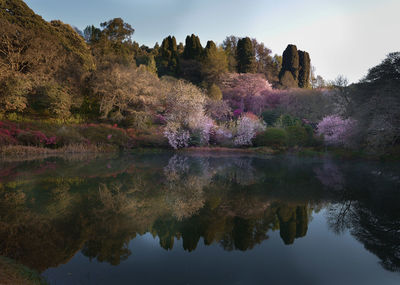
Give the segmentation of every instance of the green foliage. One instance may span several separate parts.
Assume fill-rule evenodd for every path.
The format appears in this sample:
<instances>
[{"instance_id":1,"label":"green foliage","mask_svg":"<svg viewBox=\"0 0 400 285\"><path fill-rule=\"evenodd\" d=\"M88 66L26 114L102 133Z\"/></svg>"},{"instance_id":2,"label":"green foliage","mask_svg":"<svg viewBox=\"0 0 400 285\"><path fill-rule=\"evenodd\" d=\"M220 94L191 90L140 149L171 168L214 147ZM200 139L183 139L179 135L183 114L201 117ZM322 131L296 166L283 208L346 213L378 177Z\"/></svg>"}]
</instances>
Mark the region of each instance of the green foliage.
<instances>
[{"instance_id":1,"label":"green foliage","mask_svg":"<svg viewBox=\"0 0 400 285\"><path fill-rule=\"evenodd\" d=\"M272 109L268 110L265 110L261 115L264 121L267 125L268 126L272 126L276 123L277 119L281 116L281 111L277 109Z\"/></svg>"},{"instance_id":2,"label":"green foliage","mask_svg":"<svg viewBox=\"0 0 400 285\"><path fill-rule=\"evenodd\" d=\"M244 37L246 38L239 39L237 43L236 59L237 61L237 69L238 73L251 73L255 72L255 56L253 47L251 39L248 37Z\"/></svg>"},{"instance_id":3,"label":"green foliage","mask_svg":"<svg viewBox=\"0 0 400 285\"><path fill-rule=\"evenodd\" d=\"M199 59L201 56L203 52L203 48L200 42L200 41L199 37L192 34L191 36L187 36L186 38L185 45L183 53L183 57L186 59Z\"/></svg>"},{"instance_id":4,"label":"green foliage","mask_svg":"<svg viewBox=\"0 0 400 285\"><path fill-rule=\"evenodd\" d=\"M299 55L297 49L298 48L294 45L289 44L283 53L282 66L282 68L279 76L280 82L283 86L288 87L292 87L293 83L289 77L288 71L292 75L292 79L296 82L296 86L298 81L299 67ZM290 82L290 86L286 85L284 85ZM282 80L284 79L285 81Z\"/></svg>"},{"instance_id":5,"label":"green foliage","mask_svg":"<svg viewBox=\"0 0 400 285\"><path fill-rule=\"evenodd\" d=\"M312 136L310 139L310 135L307 131L306 128L298 124L296 125L288 126L286 129L288 136L288 142L289 146L305 146L309 144L312 138Z\"/></svg>"},{"instance_id":6,"label":"green foliage","mask_svg":"<svg viewBox=\"0 0 400 285\"><path fill-rule=\"evenodd\" d=\"M279 116L280 117L276 120L275 125L276 127L281 128L285 128L301 124L301 121L297 118L291 116L287 114L283 114Z\"/></svg>"},{"instance_id":7,"label":"green foliage","mask_svg":"<svg viewBox=\"0 0 400 285\"><path fill-rule=\"evenodd\" d=\"M48 114L51 116L58 118L66 118L71 115L70 111L72 103L72 99L68 93L61 86L54 82L52 82L45 85L38 87L36 91L36 95L32 99L32 106L38 111L44 114Z\"/></svg>"},{"instance_id":8,"label":"green foliage","mask_svg":"<svg viewBox=\"0 0 400 285\"><path fill-rule=\"evenodd\" d=\"M311 62L309 54L307 52L298 50L299 58L299 69L298 86L301 88L309 88L310 86L311 65Z\"/></svg>"},{"instance_id":9,"label":"green foliage","mask_svg":"<svg viewBox=\"0 0 400 285\"><path fill-rule=\"evenodd\" d=\"M84 136L80 133L76 127L72 126L62 126L56 131L57 142L60 146L64 146L83 143L86 142Z\"/></svg>"},{"instance_id":10,"label":"green foliage","mask_svg":"<svg viewBox=\"0 0 400 285\"><path fill-rule=\"evenodd\" d=\"M179 61L176 41L175 37L168 36L168 37L164 39L161 46L159 52L159 56L156 58L158 74L160 77L166 75L172 76L176 76L179 72L180 68L179 67Z\"/></svg>"},{"instance_id":11,"label":"green foliage","mask_svg":"<svg viewBox=\"0 0 400 285\"><path fill-rule=\"evenodd\" d=\"M208 97L213 100L220 101L218 100L222 100L222 93L220 89L216 84L212 84L208 91Z\"/></svg>"},{"instance_id":12,"label":"green foliage","mask_svg":"<svg viewBox=\"0 0 400 285\"><path fill-rule=\"evenodd\" d=\"M213 41L208 41L204 53L203 59L201 65L201 72L203 79L209 83L207 84L212 84L217 82L220 78L221 74L226 73L228 69L228 64L226 54L222 48L218 48Z\"/></svg>"},{"instance_id":13,"label":"green foliage","mask_svg":"<svg viewBox=\"0 0 400 285\"><path fill-rule=\"evenodd\" d=\"M283 147L287 145L288 141L288 133L284 130L286 129L278 128L267 128L267 130L257 135L254 141L255 146L264 146L279 147Z\"/></svg>"},{"instance_id":14,"label":"green foliage","mask_svg":"<svg viewBox=\"0 0 400 285\"><path fill-rule=\"evenodd\" d=\"M27 105L27 96L31 88L31 84L26 78L17 76L10 76L0 81L0 105L1 113L16 112L22 113L26 109Z\"/></svg>"}]
</instances>

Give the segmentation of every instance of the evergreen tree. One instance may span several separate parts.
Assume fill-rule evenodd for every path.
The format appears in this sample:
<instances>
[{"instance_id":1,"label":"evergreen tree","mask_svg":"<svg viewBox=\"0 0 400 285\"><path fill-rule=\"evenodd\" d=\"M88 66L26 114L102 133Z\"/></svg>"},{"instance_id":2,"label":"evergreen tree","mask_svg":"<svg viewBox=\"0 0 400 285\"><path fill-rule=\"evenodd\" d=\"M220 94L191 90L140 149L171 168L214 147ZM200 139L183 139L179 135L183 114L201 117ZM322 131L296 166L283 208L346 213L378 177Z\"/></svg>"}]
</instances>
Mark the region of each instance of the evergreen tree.
<instances>
[{"instance_id":1,"label":"evergreen tree","mask_svg":"<svg viewBox=\"0 0 400 285\"><path fill-rule=\"evenodd\" d=\"M297 85L298 81L299 67L299 55L297 49L298 48L294 45L289 44L283 53L282 63L282 67L281 71L279 75L280 82L283 86L288 87L296 87L294 86L288 86L287 84L288 82L292 83L289 85Z\"/></svg>"},{"instance_id":2,"label":"evergreen tree","mask_svg":"<svg viewBox=\"0 0 400 285\"><path fill-rule=\"evenodd\" d=\"M237 61L237 71L240 73L251 73L255 72L255 56L253 47L252 42L250 38L246 37L238 40L237 47L236 57Z\"/></svg>"},{"instance_id":3,"label":"evergreen tree","mask_svg":"<svg viewBox=\"0 0 400 285\"><path fill-rule=\"evenodd\" d=\"M226 54L222 48L218 48L213 41L208 41L205 49L201 66L201 71L203 79L206 81L207 85L209 85L217 82L220 75L228 71L228 65L227 58Z\"/></svg>"},{"instance_id":4,"label":"evergreen tree","mask_svg":"<svg viewBox=\"0 0 400 285\"><path fill-rule=\"evenodd\" d=\"M199 37L192 34L191 36L187 36L186 39L185 43L186 43L183 54L184 59L199 59L202 54L203 50L203 48L200 42L200 41Z\"/></svg>"},{"instance_id":5,"label":"evergreen tree","mask_svg":"<svg viewBox=\"0 0 400 285\"><path fill-rule=\"evenodd\" d=\"M301 88L308 88L311 86L310 85L311 63L309 54L307 52L298 50L299 58L299 67L298 86Z\"/></svg>"},{"instance_id":6,"label":"evergreen tree","mask_svg":"<svg viewBox=\"0 0 400 285\"><path fill-rule=\"evenodd\" d=\"M164 39L161 46L159 50L159 55L157 58L157 67L159 76L167 75L174 76L178 75L179 69L179 61L177 47L176 38L169 36Z\"/></svg>"}]
</instances>

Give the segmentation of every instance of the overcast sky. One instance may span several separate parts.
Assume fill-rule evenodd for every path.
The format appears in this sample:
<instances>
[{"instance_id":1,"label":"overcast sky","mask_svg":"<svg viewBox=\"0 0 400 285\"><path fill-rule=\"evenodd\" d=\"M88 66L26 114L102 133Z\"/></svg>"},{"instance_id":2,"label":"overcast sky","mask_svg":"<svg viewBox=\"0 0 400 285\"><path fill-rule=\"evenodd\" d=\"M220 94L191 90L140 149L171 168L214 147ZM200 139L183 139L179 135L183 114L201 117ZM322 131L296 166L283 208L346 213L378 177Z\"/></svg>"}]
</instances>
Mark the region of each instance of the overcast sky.
<instances>
[{"instance_id":1,"label":"overcast sky","mask_svg":"<svg viewBox=\"0 0 400 285\"><path fill-rule=\"evenodd\" d=\"M187 34L198 34L204 46L208 39L220 43L229 35L254 37L263 42L274 52L281 55L288 43L296 44L298 48L309 52L317 73L328 79L334 79L338 74L343 74L352 82L358 81L365 75L369 68L379 63L389 52L400 51L400 0L228 0L111 0L26 0L25 2L38 14L47 20L57 19L82 29L91 24L99 26L99 23L117 17L121 17L135 28L134 41L151 46L172 34L183 43Z\"/></svg>"}]
</instances>

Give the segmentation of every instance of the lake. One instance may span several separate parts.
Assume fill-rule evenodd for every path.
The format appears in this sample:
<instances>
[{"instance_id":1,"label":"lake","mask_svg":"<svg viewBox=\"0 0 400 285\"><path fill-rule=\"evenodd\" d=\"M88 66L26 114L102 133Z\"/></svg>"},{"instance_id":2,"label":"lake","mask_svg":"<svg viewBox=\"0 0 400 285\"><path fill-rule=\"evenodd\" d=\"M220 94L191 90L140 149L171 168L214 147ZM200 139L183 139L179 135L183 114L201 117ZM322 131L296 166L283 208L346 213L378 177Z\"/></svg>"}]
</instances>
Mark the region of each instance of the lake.
<instances>
[{"instance_id":1,"label":"lake","mask_svg":"<svg viewBox=\"0 0 400 285\"><path fill-rule=\"evenodd\" d=\"M167 152L158 154L132 154L85 157L45 158L27 161L4 161L0 163L0 253L40 272L50 284L400 284L400 164L368 161L346 161L325 157L267 156L228 154L174 153Z\"/></svg>"}]
</instances>

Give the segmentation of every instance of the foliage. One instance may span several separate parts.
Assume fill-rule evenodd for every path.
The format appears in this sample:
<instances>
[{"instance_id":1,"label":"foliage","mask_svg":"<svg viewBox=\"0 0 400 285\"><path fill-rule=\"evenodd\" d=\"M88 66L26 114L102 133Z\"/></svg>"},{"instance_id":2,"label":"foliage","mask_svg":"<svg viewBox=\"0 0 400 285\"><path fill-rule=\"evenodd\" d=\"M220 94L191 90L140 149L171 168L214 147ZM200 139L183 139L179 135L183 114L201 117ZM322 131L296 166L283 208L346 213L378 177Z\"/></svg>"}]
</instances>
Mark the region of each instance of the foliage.
<instances>
[{"instance_id":1,"label":"foliage","mask_svg":"<svg viewBox=\"0 0 400 285\"><path fill-rule=\"evenodd\" d=\"M220 89L216 84L212 84L208 91L208 97L213 100L218 101L222 100L222 93Z\"/></svg>"},{"instance_id":2,"label":"foliage","mask_svg":"<svg viewBox=\"0 0 400 285\"><path fill-rule=\"evenodd\" d=\"M157 68L159 76L167 75L172 76L176 76L179 72L180 67L179 66L179 61L176 41L175 37L168 36L168 37L164 39L160 48L159 54L156 60L157 64Z\"/></svg>"},{"instance_id":3,"label":"foliage","mask_svg":"<svg viewBox=\"0 0 400 285\"><path fill-rule=\"evenodd\" d=\"M276 123L277 119L281 116L281 111L278 109L266 109L268 110L264 110L261 115L262 118L267 125L268 126L272 126Z\"/></svg>"},{"instance_id":4,"label":"foliage","mask_svg":"<svg viewBox=\"0 0 400 285\"><path fill-rule=\"evenodd\" d=\"M293 82L298 82L299 64L299 56L298 51L296 46L294 45L289 44L283 53L282 68L279 75L280 81L283 86L292 87L294 87L294 84L286 85L284 84L288 84L285 81L292 83Z\"/></svg>"},{"instance_id":5,"label":"foliage","mask_svg":"<svg viewBox=\"0 0 400 285\"><path fill-rule=\"evenodd\" d=\"M317 130L317 134L323 136L324 140L327 145L338 146L351 146L353 137L355 132L356 122L352 119L342 119L341 117L334 115L330 116L326 116L318 125Z\"/></svg>"},{"instance_id":6,"label":"foliage","mask_svg":"<svg viewBox=\"0 0 400 285\"><path fill-rule=\"evenodd\" d=\"M194 139L197 138L199 144L208 144L210 131L213 125L213 121L206 116L204 110L204 105L206 101L206 98L202 91L193 85L182 81L177 81L172 87L170 91L166 96L165 103L167 112L166 117L167 124L165 128L164 134L168 139L173 148L187 147L189 144L189 139L192 135Z\"/></svg>"},{"instance_id":7,"label":"foliage","mask_svg":"<svg viewBox=\"0 0 400 285\"><path fill-rule=\"evenodd\" d=\"M263 75L257 74L225 74L220 80L220 84L224 100L227 100L232 109L239 109L260 115L266 103L265 98L269 93L272 93L272 88L268 81L266 81Z\"/></svg>"},{"instance_id":8,"label":"foliage","mask_svg":"<svg viewBox=\"0 0 400 285\"><path fill-rule=\"evenodd\" d=\"M198 59L202 56L203 50L199 37L193 34L191 36L187 36L185 41L185 45L184 49L183 56L186 59Z\"/></svg>"},{"instance_id":9,"label":"foliage","mask_svg":"<svg viewBox=\"0 0 400 285\"><path fill-rule=\"evenodd\" d=\"M215 84L223 74L227 72L228 68L228 64L226 55L222 48L218 48L213 41L208 41L205 49L203 58L201 62L201 71L202 77L209 85Z\"/></svg>"},{"instance_id":10,"label":"foliage","mask_svg":"<svg viewBox=\"0 0 400 285\"><path fill-rule=\"evenodd\" d=\"M311 66L311 62L309 54L307 52L298 50L299 58L299 69L298 86L301 88L309 88L310 84Z\"/></svg>"},{"instance_id":11,"label":"foliage","mask_svg":"<svg viewBox=\"0 0 400 285\"><path fill-rule=\"evenodd\" d=\"M63 87L54 82L51 82L37 88L35 96L30 100L34 101L31 105L37 110L44 113L48 113L52 116L58 118L64 119L70 116L70 111L72 103L72 99L69 95L63 88Z\"/></svg>"},{"instance_id":12,"label":"foliage","mask_svg":"<svg viewBox=\"0 0 400 285\"><path fill-rule=\"evenodd\" d=\"M298 125L293 125L286 128L286 131L288 135L288 142L289 146L306 146L311 143L313 134L313 132L307 132L307 129L301 125L297 124Z\"/></svg>"},{"instance_id":13,"label":"foliage","mask_svg":"<svg viewBox=\"0 0 400 285\"><path fill-rule=\"evenodd\" d=\"M92 80L93 91L99 96L100 108L100 113L102 118L118 122L123 120L132 113L136 111L145 111L156 110L159 101L161 97L162 88L162 84L158 78L154 74L150 72L143 66L138 68L114 64L115 65L105 67L96 71Z\"/></svg>"},{"instance_id":14,"label":"foliage","mask_svg":"<svg viewBox=\"0 0 400 285\"><path fill-rule=\"evenodd\" d=\"M301 122L298 118L290 116L289 114L283 114L279 116L279 117L276 121L274 126L280 128L287 128L293 126L295 126L301 124Z\"/></svg>"},{"instance_id":15,"label":"foliage","mask_svg":"<svg viewBox=\"0 0 400 285\"><path fill-rule=\"evenodd\" d=\"M264 146L279 147L283 147L287 145L288 141L288 135L285 129L279 128L267 128L267 130L258 134L257 135L254 141L255 146Z\"/></svg>"},{"instance_id":16,"label":"foliage","mask_svg":"<svg viewBox=\"0 0 400 285\"><path fill-rule=\"evenodd\" d=\"M237 72L240 73L253 73L255 70L255 56L253 47L251 39L249 37L245 37L238 40L237 45L236 57L237 63Z\"/></svg>"},{"instance_id":17,"label":"foliage","mask_svg":"<svg viewBox=\"0 0 400 285\"><path fill-rule=\"evenodd\" d=\"M31 88L30 81L26 80L26 78L19 76L10 76L0 81L0 107L2 113L15 112L21 113L27 108L28 100L27 101L28 94Z\"/></svg>"},{"instance_id":18,"label":"foliage","mask_svg":"<svg viewBox=\"0 0 400 285\"><path fill-rule=\"evenodd\" d=\"M258 132L264 131L265 127L264 123L260 121L258 117L254 115L249 113L245 113L237 120L236 127L234 135L234 144L237 146L247 146L252 145L252 141Z\"/></svg>"}]
</instances>

